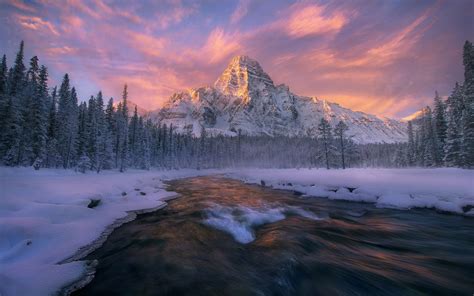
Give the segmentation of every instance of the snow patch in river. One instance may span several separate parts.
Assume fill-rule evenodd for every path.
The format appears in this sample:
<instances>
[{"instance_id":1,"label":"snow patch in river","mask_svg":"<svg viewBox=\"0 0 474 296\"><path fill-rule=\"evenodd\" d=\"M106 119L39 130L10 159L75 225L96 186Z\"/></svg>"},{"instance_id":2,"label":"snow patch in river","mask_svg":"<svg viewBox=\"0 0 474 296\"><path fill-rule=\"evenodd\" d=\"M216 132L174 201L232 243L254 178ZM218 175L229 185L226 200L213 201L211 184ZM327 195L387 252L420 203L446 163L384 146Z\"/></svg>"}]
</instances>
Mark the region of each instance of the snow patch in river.
<instances>
[{"instance_id":1,"label":"snow patch in river","mask_svg":"<svg viewBox=\"0 0 474 296\"><path fill-rule=\"evenodd\" d=\"M217 204L212 204L205 212L207 217L204 221L205 224L217 229L224 231L232 235L235 240L243 244L249 243L256 239L253 228L261 225L276 222L284 219L289 215L296 215L313 220L319 220L323 219L313 213L298 207L286 206L282 206L272 207L268 206L260 208L253 208L241 206L232 207L228 206L224 206Z\"/></svg>"}]
</instances>

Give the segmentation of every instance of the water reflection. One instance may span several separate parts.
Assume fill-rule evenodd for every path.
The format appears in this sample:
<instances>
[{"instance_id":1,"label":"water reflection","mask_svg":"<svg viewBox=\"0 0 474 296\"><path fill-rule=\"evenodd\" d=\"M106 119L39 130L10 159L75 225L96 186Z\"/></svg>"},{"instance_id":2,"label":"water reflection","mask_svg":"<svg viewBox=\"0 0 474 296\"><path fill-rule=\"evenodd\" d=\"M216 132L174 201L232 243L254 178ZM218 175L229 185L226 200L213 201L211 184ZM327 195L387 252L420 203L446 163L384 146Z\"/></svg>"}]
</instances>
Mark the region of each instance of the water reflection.
<instances>
[{"instance_id":1,"label":"water reflection","mask_svg":"<svg viewBox=\"0 0 474 296\"><path fill-rule=\"evenodd\" d=\"M183 196L170 202L167 208L155 213L142 215L139 219L116 230L102 247L88 257L100 260L94 281L75 295L368 295L471 295L474 290L474 219L459 216L443 215L428 210L400 211L376 208L368 204L354 203L315 198L305 199L294 196L291 192L277 191L218 177L201 177L170 182L170 190L178 192ZM249 232L252 238L241 242L231 231L232 227ZM215 223L205 223L211 218L217 219Z\"/></svg>"}]
</instances>

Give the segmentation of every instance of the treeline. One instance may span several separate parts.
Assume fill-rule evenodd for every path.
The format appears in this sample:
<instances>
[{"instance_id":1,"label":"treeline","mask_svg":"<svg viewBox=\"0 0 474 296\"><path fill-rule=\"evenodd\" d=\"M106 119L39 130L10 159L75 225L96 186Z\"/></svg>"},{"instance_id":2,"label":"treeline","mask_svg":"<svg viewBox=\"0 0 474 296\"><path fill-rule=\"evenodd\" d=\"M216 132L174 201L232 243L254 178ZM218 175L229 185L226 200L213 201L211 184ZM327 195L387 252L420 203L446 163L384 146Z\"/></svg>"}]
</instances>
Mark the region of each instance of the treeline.
<instances>
[{"instance_id":1,"label":"treeline","mask_svg":"<svg viewBox=\"0 0 474 296\"><path fill-rule=\"evenodd\" d=\"M130 112L128 104L128 90L125 84L120 102L115 105L112 98L105 100L101 92L80 103L67 73L58 87L48 87L48 68L40 65L37 56L30 59L28 68L24 63L24 45L22 41L12 67L8 68L5 54L0 65L0 164L10 166L32 166L36 168L73 168L83 172L90 170L118 169L122 172L128 168L149 169L153 167L165 169L192 168L263 167L282 168L315 167L337 168L356 167L440 166L444 165L472 167L473 135L472 131L473 65L472 43L466 43L464 62L466 69L466 79L463 86L457 85L454 94L445 102L437 98L433 115L427 107L426 114L415 123L409 123L410 142L406 143L356 145L347 134L348 127L341 121L334 128L323 118L318 126L318 138L300 137L285 137L249 136L238 133L237 137L212 136L203 128L199 139L190 134L178 134L173 126L157 125L149 119L139 116L136 109Z\"/></svg>"},{"instance_id":2,"label":"treeline","mask_svg":"<svg viewBox=\"0 0 474 296\"><path fill-rule=\"evenodd\" d=\"M412 121L408 122L408 141L406 157L402 159L402 166L440 167L442 166L455 167L474 168L474 48L472 42L466 41L463 51L464 77L464 83L461 85L457 82L451 94L445 101L440 97L437 92L434 99L433 110L428 106L423 109L421 116Z\"/></svg>"},{"instance_id":3,"label":"treeline","mask_svg":"<svg viewBox=\"0 0 474 296\"><path fill-rule=\"evenodd\" d=\"M120 102L115 106L112 97L105 103L102 92L90 97L88 101L79 103L76 90L71 84L68 74L64 75L60 86L49 89L47 67L39 65L39 60L36 56L30 59L28 69L24 63L24 43L22 42L12 67L8 68L5 54L0 65L0 160L3 165L12 166L33 166L37 169L44 167L53 168L75 168L81 171L90 170L117 169L123 171L130 167L142 169L148 169L152 167L172 169L181 168L218 168L238 166L283 167L344 167L349 164L356 165L361 162L352 141L344 135L348 128L341 121L333 134L328 122L323 120L321 124L321 139L280 137L278 138L245 136L240 134L236 137L211 136L203 129L201 137L197 138L190 134L178 134L172 126L156 125L149 120L137 115L137 109L129 113L127 85L125 86Z\"/></svg>"}]
</instances>

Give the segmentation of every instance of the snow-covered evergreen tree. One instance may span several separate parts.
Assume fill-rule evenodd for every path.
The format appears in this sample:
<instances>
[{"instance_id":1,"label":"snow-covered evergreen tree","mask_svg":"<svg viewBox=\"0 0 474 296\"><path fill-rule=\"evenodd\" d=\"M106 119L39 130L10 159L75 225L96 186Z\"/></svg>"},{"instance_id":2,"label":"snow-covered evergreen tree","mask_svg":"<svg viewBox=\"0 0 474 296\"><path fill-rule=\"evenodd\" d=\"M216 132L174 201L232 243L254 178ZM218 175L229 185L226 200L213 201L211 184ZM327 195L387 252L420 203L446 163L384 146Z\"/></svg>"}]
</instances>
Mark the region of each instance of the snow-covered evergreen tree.
<instances>
[{"instance_id":1,"label":"snow-covered evergreen tree","mask_svg":"<svg viewBox=\"0 0 474 296\"><path fill-rule=\"evenodd\" d=\"M465 82L464 80L463 91L464 95L463 98L464 108L462 114L462 143L461 150L463 166L467 168L474 168L474 48L472 43L466 40L464 47L463 56L464 72Z\"/></svg>"},{"instance_id":2,"label":"snow-covered evergreen tree","mask_svg":"<svg viewBox=\"0 0 474 296\"><path fill-rule=\"evenodd\" d=\"M345 148L346 144L344 143L347 142L346 133L347 132L349 128L348 127L343 121L339 121L335 128L334 129L334 133L337 139L339 147L339 151L341 158L341 165L344 170L346 166L345 153L346 153Z\"/></svg>"},{"instance_id":3,"label":"snow-covered evergreen tree","mask_svg":"<svg viewBox=\"0 0 474 296\"><path fill-rule=\"evenodd\" d=\"M328 169L330 168L329 161L330 163L329 157L330 159L331 148L332 138L331 127L328 121L324 118L322 118L319 125L318 126L318 130L319 138L321 141L323 145L323 153L326 166L327 170Z\"/></svg>"},{"instance_id":4,"label":"snow-covered evergreen tree","mask_svg":"<svg viewBox=\"0 0 474 296\"><path fill-rule=\"evenodd\" d=\"M129 142L128 135L128 107L127 103L128 95L127 85L125 85L123 90L122 101L118 108L116 113L117 117L116 116L117 128L117 152L119 163L118 165L121 172L123 172L126 170L128 162L128 140Z\"/></svg>"},{"instance_id":5,"label":"snow-covered evergreen tree","mask_svg":"<svg viewBox=\"0 0 474 296\"><path fill-rule=\"evenodd\" d=\"M438 165L442 165L442 163L444 152L444 148L446 140L447 134L447 130L446 109L445 104L442 99L437 92L434 99L434 126L436 138L436 146L438 158Z\"/></svg>"},{"instance_id":6,"label":"snow-covered evergreen tree","mask_svg":"<svg viewBox=\"0 0 474 296\"><path fill-rule=\"evenodd\" d=\"M448 123L446 135L446 139L444 147L444 161L445 165L450 166L460 166L462 163L461 155L462 135L462 123L461 123L463 108L463 99L462 86L456 83L452 93L448 98L446 103L447 105L447 121Z\"/></svg>"},{"instance_id":7,"label":"snow-covered evergreen tree","mask_svg":"<svg viewBox=\"0 0 474 296\"><path fill-rule=\"evenodd\" d=\"M21 140L23 133L23 124L24 120L22 112L23 95L25 90L26 82L26 68L23 62L24 56L24 42L22 41L14 63L13 68L9 71L7 81L7 97L5 100L4 110L5 118L4 116L5 127L0 140L0 150L4 163L8 165L19 165L21 156L20 153L22 145Z\"/></svg>"},{"instance_id":8,"label":"snow-covered evergreen tree","mask_svg":"<svg viewBox=\"0 0 474 296\"><path fill-rule=\"evenodd\" d=\"M415 139L414 134L413 125L412 121L408 121L407 126L408 141L407 150L407 158L406 156L407 161L407 165L412 166L415 164L416 153L415 144Z\"/></svg>"}]
</instances>

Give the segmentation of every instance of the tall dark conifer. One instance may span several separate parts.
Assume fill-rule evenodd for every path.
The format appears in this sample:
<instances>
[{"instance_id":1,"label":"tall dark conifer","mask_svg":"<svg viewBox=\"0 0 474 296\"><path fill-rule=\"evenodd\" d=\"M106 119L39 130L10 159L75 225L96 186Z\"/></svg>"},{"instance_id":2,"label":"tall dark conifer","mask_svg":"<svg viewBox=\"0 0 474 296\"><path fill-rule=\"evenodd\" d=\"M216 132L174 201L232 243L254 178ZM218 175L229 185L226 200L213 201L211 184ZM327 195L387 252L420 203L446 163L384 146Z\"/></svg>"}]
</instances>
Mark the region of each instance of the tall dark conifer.
<instances>
[{"instance_id":1,"label":"tall dark conifer","mask_svg":"<svg viewBox=\"0 0 474 296\"><path fill-rule=\"evenodd\" d=\"M463 99L464 105L464 109L462 115L462 147L461 151L462 155L463 166L469 168L474 168L474 49L473 45L470 41L466 41L464 47L463 55L464 73L465 78L463 91L464 95Z\"/></svg>"}]
</instances>

